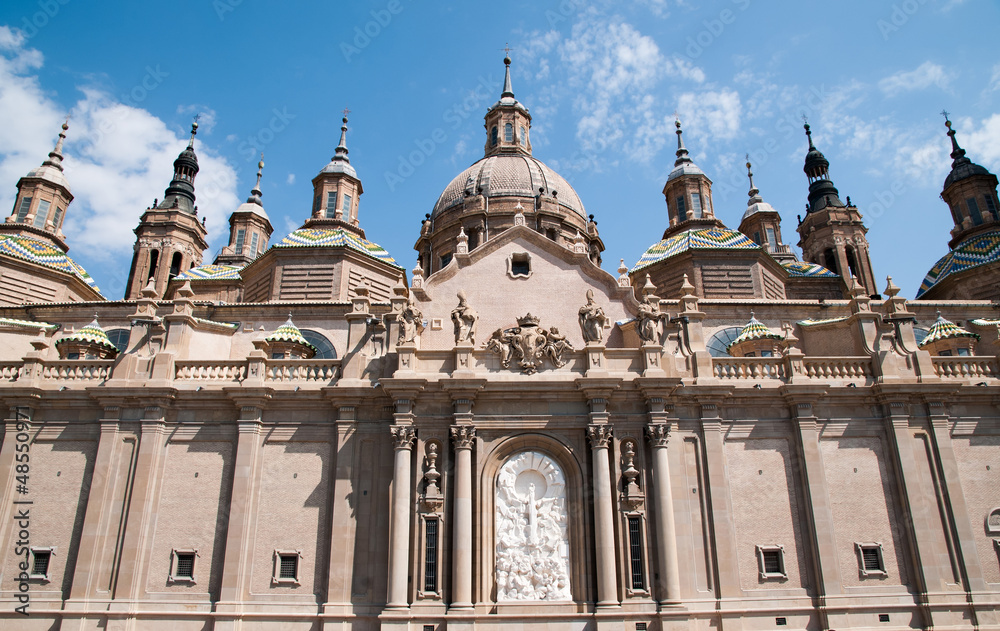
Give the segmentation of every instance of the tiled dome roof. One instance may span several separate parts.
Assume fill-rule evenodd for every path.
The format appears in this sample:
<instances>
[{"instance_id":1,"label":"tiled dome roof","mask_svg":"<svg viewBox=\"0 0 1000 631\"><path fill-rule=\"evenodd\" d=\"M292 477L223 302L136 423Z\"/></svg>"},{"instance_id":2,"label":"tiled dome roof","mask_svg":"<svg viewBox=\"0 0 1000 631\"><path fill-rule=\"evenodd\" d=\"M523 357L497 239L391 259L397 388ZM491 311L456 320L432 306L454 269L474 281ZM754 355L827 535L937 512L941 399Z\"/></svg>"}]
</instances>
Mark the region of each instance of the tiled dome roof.
<instances>
[{"instance_id":1,"label":"tiled dome roof","mask_svg":"<svg viewBox=\"0 0 1000 631\"><path fill-rule=\"evenodd\" d=\"M916 299L920 297L946 277L984 264L1000 261L1000 229L974 236L957 245L953 250L937 261L925 277L916 294Z\"/></svg>"},{"instance_id":2,"label":"tiled dome roof","mask_svg":"<svg viewBox=\"0 0 1000 631\"><path fill-rule=\"evenodd\" d=\"M922 347L939 340L961 337L970 337L980 339L979 335L968 331L958 326L952 322L943 318L939 311L937 319L931 327L926 336L917 346Z\"/></svg>"},{"instance_id":3,"label":"tiled dome roof","mask_svg":"<svg viewBox=\"0 0 1000 631\"><path fill-rule=\"evenodd\" d=\"M740 232L714 227L714 228L689 230L660 241L647 249L631 271L635 272L662 260L669 258L692 249L757 249L761 247Z\"/></svg>"},{"instance_id":4,"label":"tiled dome roof","mask_svg":"<svg viewBox=\"0 0 1000 631\"><path fill-rule=\"evenodd\" d=\"M26 237L10 235L0 235L0 254L24 260L78 277L95 291L100 292L94 281L87 272L60 249L46 242Z\"/></svg>"},{"instance_id":5,"label":"tiled dome roof","mask_svg":"<svg viewBox=\"0 0 1000 631\"><path fill-rule=\"evenodd\" d=\"M307 341L301 332L299 328L294 325L290 314L288 320L273 333L264 339L268 342L289 342L301 345L310 349L316 354L319 350Z\"/></svg>"},{"instance_id":6,"label":"tiled dome roof","mask_svg":"<svg viewBox=\"0 0 1000 631\"><path fill-rule=\"evenodd\" d=\"M212 280L222 280L239 279L242 267L236 266L211 264L198 267L192 268L178 275L174 280L189 280L193 281Z\"/></svg>"},{"instance_id":7,"label":"tiled dome roof","mask_svg":"<svg viewBox=\"0 0 1000 631\"><path fill-rule=\"evenodd\" d=\"M384 248L353 233L341 228L333 229L327 229L305 228L294 231L273 247L278 248L301 247L312 247L349 248L395 267L402 269Z\"/></svg>"},{"instance_id":8,"label":"tiled dome roof","mask_svg":"<svg viewBox=\"0 0 1000 631\"><path fill-rule=\"evenodd\" d=\"M539 160L529 155L513 154L489 156L480 160L455 177L440 196L432 212L432 217L460 203L466 196L480 193L489 198L509 196L534 197L540 194L555 196L559 204L586 218L584 206L577 194L567 181Z\"/></svg>"},{"instance_id":9,"label":"tiled dome roof","mask_svg":"<svg viewBox=\"0 0 1000 631\"><path fill-rule=\"evenodd\" d=\"M55 343L57 346L67 342L73 342L97 345L117 353L118 349L111 341L95 317L93 321L75 332L60 338Z\"/></svg>"},{"instance_id":10,"label":"tiled dome roof","mask_svg":"<svg viewBox=\"0 0 1000 631\"><path fill-rule=\"evenodd\" d=\"M733 346L750 340L763 339L783 339L783 336L774 332L761 322L751 313L751 319L743 328L738 336L727 346L727 350Z\"/></svg>"},{"instance_id":11,"label":"tiled dome roof","mask_svg":"<svg viewBox=\"0 0 1000 631\"><path fill-rule=\"evenodd\" d=\"M789 272L790 276L805 277L831 277L836 278L838 275L826 268L817 264L801 261L785 261L780 264Z\"/></svg>"}]
</instances>

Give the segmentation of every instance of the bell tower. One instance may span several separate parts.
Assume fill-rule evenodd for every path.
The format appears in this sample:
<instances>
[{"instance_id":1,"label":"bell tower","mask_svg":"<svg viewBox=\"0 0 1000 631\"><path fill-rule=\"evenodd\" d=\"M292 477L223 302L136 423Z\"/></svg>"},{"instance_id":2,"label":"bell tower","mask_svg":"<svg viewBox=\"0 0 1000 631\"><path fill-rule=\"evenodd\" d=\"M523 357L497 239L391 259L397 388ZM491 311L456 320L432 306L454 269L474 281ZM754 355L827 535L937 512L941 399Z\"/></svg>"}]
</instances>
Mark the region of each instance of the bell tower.
<instances>
[{"instance_id":1,"label":"bell tower","mask_svg":"<svg viewBox=\"0 0 1000 631\"><path fill-rule=\"evenodd\" d=\"M12 233L53 244L65 252L69 249L61 229L65 216L65 212L73 199L68 182L63 172L62 155L63 145L68 127L68 120L62 126L56 145L42 165L30 171L17 182L18 193L13 209L1 228L3 232Z\"/></svg>"},{"instance_id":2,"label":"bell tower","mask_svg":"<svg viewBox=\"0 0 1000 631\"><path fill-rule=\"evenodd\" d=\"M514 97L510 75L510 55L504 57L505 76L501 99L489 109L483 122L487 133L486 143L484 147L486 157L502 154L518 154L531 155L530 133L531 117L527 109Z\"/></svg>"},{"instance_id":3,"label":"bell tower","mask_svg":"<svg viewBox=\"0 0 1000 631\"><path fill-rule=\"evenodd\" d=\"M340 141L331 160L312 181L314 188L314 198L311 216L303 223L303 228L323 228L332 229L341 228L357 234L364 238L364 232L359 223L359 199L363 192L363 186L354 167L350 163L349 152L346 144L347 128L349 110L345 109L342 121Z\"/></svg>"},{"instance_id":4,"label":"bell tower","mask_svg":"<svg viewBox=\"0 0 1000 631\"><path fill-rule=\"evenodd\" d=\"M712 182L691 158L684 144L680 119L675 122L678 147L674 168L669 175L662 191L665 197L668 210L669 224L663 235L663 239L687 230L715 227L723 227L722 223L715 218L711 192Z\"/></svg>"},{"instance_id":5,"label":"bell tower","mask_svg":"<svg viewBox=\"0 0 1000 631\"><path fill-rule=\"evenodd\" d=\"M820 265L837 274L846 282L856 277L868 296L878 295L866 237L867 229L864 225L861 214L855 206L841 202L839 192L829 176L829 162L813 144L810 127L807 122L804 127L808 140L808 151L805 159L804 170L809 182L808 210L805 218L801 220L797 228L800 235L799 246L803 249L803 260Z\"/></svg>"},{"instance_id":6,"label":"bell tower","mask_svg":"<svg viewBox=\"0 0 1000 631\"><path fill-rule=\"evenodd\" d=\"M947 134L951 141L952 149L951 156L953 160L952 168L945 181L941 197L949 206L955 226L951 231L949 249L953 249L972 236L997 229L1000 225L1000 203L997 196L998 179L994 174L967 158L965 150L959 146L947 112L943 112L946 118Z\"/></svg>"},{"instance_id":7,"label":"bell tower","mask_svg":"<svg viewBox=\"0 0 1000 631\"><path fill-rule=\"evenodd\" d=\"M192 125L189 143L174 162L174 176L165 192L163 201L145 210L135 231L137 237L125 295L126 301L139 298L144 287L152 280L158 298L163 296L170 279L191 268L201 265L204 252L208 246L206 239L207 231L203 221L198 221L194 183L199 168L194 146L198 125L196 120Z\"/></svg>"},{"instance_id":8,"label":"bell tower","mask_svg":"<svg viewBox=\"0 0 1000 631\"><path fill-rule=\"evenodd\" d=\"M740 223L739 230L756 243L766 249L771 256L780 261L795 261L795 256L790 247L783 243L781 235L781 223L780 214L768 203L763 200L758 189L754 184L749 155L746 164L750 186L747 208Z\"/></svg>"},{"instance_id":9,"label":"bell tower","mask_svg":"<svg viewBox=\"0 0 1000 631\"><path fill-rule=\"evenodd\" d=\"M262 153L258 167L257 180L249 198L230 215L230 236L228 245L224 247L215 260L215 264L233 265L242 267L250 263L266 250L273 229L262 203L261 178L264 165Z\"/></svg>"}]
</instances>

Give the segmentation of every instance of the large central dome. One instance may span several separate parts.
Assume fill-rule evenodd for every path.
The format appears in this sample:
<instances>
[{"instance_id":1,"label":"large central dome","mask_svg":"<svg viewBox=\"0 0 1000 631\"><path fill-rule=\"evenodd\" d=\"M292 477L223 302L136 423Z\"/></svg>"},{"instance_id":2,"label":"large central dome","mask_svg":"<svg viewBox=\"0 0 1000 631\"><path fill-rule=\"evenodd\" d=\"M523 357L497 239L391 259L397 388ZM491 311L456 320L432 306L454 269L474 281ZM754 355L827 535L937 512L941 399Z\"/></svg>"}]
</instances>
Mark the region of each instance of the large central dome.
<instances>
[{"instance_id":1,"label":"large central dome","mask_svg":"<svg viewBox=\"0 0 1000 631\"><path fill-rule=\"evenodd\" d=\"M442 193L432 211L432 218L454 206L461 204L465 197L480 194L487 198L506 197L534 197L539 195L550 196L558 201L559 205L573 211L581 217L586 217L583 204L575 191L566 180L539 160L529 155L519 154L501 154L483 158L455 177Z\"/></svg>"}]
</instances>

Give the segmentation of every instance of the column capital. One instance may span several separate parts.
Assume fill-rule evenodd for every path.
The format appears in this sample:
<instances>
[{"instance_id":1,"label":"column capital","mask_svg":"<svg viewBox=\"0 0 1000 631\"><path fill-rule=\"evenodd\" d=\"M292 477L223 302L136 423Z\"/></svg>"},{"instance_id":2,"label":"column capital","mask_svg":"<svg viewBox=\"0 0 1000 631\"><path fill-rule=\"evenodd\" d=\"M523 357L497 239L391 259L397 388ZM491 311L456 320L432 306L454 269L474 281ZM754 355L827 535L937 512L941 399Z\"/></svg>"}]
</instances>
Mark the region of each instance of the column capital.
<instances>
[{"instance_id":1,"label":"column capital","mask_svg":"<svg viewBox=\"0 0 1000 631\"><path fill-rule=\"evenodd\" d=\"M450 429L451 436L456 450L463 449L472 449L476 435L476 430L474 426L468 425L453 425Z\"/></svg>"},{"instance_id":2,"label":"column capital","mask_svg":"<svg viewBox=\"0 0 1000 631\"><path fill-rule=\"evenodd\" d=\"M416 434L415 429L410 425L393 425L389 427L394 444L395 450L411 450Z\"/></svg>"},{"instance_id":3,"label":"column capital","mask_svg":"<svg viewBox=\"0 0 1000 631\"><path fill-rule=\"evenodd\" d=\"M666 423L652 423L646 426L647 437L651 445L655 448L667 448L670 436L670 425Z\"/></svg>"},{"instance_id":4,"label":"column capital","mask_svg":"<svg viewBox=\"0 0 1000 631\"><path fill-rule=\"evenodd\" d=\"M587 433L593 449L608 448L611 440L613 431L611 425L604 423L596 423L588 426Z\"/></svg>"}]
</instances>

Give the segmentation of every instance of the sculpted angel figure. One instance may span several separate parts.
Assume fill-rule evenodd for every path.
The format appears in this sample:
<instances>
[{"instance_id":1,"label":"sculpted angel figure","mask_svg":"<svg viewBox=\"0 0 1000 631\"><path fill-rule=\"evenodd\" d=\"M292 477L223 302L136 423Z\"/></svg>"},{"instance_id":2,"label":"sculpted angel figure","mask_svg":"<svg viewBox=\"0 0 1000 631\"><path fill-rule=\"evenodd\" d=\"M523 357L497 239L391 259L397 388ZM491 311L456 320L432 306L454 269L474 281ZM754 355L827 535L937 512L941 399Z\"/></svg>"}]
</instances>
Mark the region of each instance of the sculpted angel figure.
<instances>
[{"instance_id":1,"label":"sculpted angel figure","mask_svg":"<svg viewBox=\"0 0 1000 631\"><path fill-rule=\"evenodd\" d=\"M564 335L560 334L558 328L553 326L548 331L544 331L545 339L544 351L557 367L562 367L566 362L561 359L562 352L566 350L570 351L574 350Z\"/></svg>"},{"instance_id":2,"label":"sculpted angel figure","mask_svg":"<svg viewBox=\"0 0 1000 631\"><path fill-rule=\"evenodd\" d=\"M456 343L460 343L464 342L475 343L476 325L479 318L475 310L468 306L465 292L460 290L457 295L459 299L459 304L451 313L451 317L454 323L455 337Z\"/></svg>"},{"instance_id":3,"label":"sculpted angel figure","mask_svg":"<svg viewBox=\"0 0 1000 631\"><path fill-rule=\"evenodd\" d=\"M398 343L401 344L414 342L416 338L424 330L423 321L423 314L414 303L411 296L404 308L396 317L397 322L400 323L400 327Z\"/></svg>"},{"instance_id":4,"label":"sculpted angel figure","mask_svg":"<svg viewBox=\"0 0 1000 631\"><path fill-rule=\"evenodd\" d=\"M583 337L586 342L601 342L603 338L603 328L607 322L607 318L602 308L595 303L593 290L588 290L586 294L587 304L580 308L579 313L579 319L582 330Z\"/></svg>"}]
</instances>

